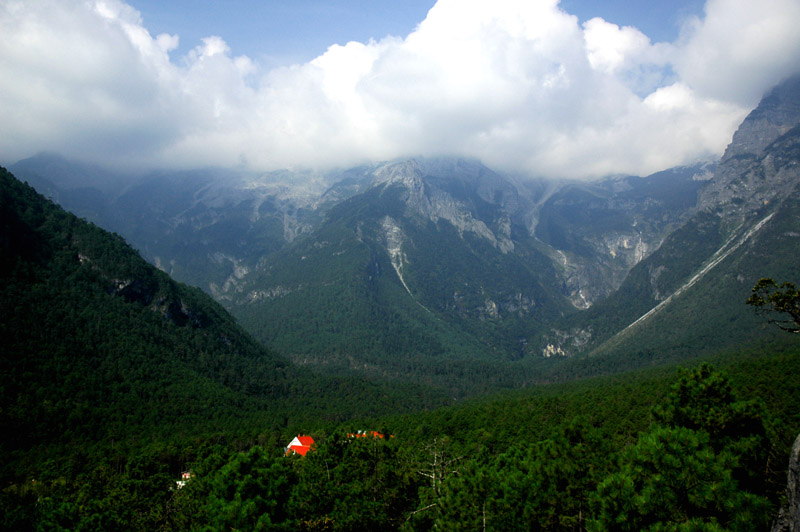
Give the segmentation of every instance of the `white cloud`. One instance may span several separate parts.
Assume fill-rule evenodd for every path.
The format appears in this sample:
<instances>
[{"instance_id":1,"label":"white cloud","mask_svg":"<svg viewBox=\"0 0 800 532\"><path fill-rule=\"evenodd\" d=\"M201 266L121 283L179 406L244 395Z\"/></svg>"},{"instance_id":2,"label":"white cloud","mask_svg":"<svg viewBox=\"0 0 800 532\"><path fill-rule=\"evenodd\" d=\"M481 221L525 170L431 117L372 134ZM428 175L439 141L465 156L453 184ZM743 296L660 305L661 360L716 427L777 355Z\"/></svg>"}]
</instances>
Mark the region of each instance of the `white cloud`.
<instances>
[{"instance_id":1,"label":"white cloud","mask_svg":"<svg viewBox=\"0 0 800 532\"><path fill-rule=\"evenodd\" d=\"M587 21L584 25L584 35L588 60L593 68L612 74L620 70L636 66L646 61L664 63L656 57L649 61L650 57L655 55L655 48L651 46L650 39L636 28L628 26L622 28L601 18L597 17Z\"/></svg>"},{"instance_id":2,"label":"white cloud","mask_svg":"<svg viewBox=\"0 0 800 532\"><path fill-rule=\"evenodd\" d=\"M254 168L342 165L411 155L459 154L478 157L493 166L537 175L591 177L614 173L645 173L721 154L736 126L769 87L800 68L800 5L794 0L708 0L705 18L690 20L677 43L654 43L637 29L596 18L580 26L577 19L560 9L556 0L440 0L413 33L403 38L331 46L325 54L306 64L265 71L246 56L236 56L221 36L209 36L184 57L171 57L179 36L149 34L136 10L117 0L6 0L0 4L0 124L0 158L6 163L45 149L102 162L185 166L246 164Z\"/></svg>"},{"instance_id":3,"label":"white cloud","mask_svg":"<svg viewBox=\"0 0 800 532\"><path fill-rule=\"evenodd\" d=\"M795 0L708 0L705 7L705 19L693 19L687 24L674 61L674 68L677 74L700 95L749 107L761 97L764 91L788 76L800 70L800 3Z\"/></svg>"}]
</instances>

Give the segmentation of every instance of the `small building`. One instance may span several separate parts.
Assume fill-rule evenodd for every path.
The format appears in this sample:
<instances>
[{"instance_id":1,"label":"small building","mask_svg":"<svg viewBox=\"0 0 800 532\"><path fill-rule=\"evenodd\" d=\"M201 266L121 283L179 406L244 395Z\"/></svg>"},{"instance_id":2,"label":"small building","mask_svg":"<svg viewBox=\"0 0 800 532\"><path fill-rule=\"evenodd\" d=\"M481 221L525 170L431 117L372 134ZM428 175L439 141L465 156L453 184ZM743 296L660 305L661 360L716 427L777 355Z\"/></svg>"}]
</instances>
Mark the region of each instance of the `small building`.
<instances>
[{"instance_id":1,"label":"small building","mask_svg":"<svg viewBox=\"0 0 800 532\"><path fill-rule=\"evenodd\" d=\"M384 439L385 437L383 434L376 431L372 431L358 430L357 433L349 433L346 435L350 438L365 438L370 437L374 439Z\"/></svg>"},{"instance_id":2,"label":"small building","mask_svg":"<svg viewBox=\"0 0 800 532\"><path fill-rule=\"evenodd\" d=\"M313 437L306 435L298 435L287 445L285 453L287 455L294 453L304 456L310 451L315 442L314 441Z\"/></svg>"},{"instance_id":3,"label":"small building","mask_svg":"<svg viewBox=\"0 0 800 532\"><path fill-rule=\"evenodd\" d=\"M181 480L176 481L176 489L180 489L186 485L187 481L194 477L194 474L190 471L184 471L181 476Z\"/></svg>"}]
</instances>

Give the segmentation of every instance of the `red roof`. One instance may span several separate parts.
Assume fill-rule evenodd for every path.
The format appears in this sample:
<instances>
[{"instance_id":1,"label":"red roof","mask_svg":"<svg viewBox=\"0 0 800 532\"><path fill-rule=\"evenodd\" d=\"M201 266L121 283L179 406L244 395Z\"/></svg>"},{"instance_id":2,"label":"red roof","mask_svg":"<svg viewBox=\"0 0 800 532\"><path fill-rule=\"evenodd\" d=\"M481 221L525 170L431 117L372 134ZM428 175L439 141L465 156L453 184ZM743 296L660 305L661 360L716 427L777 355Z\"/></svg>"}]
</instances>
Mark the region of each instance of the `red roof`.
<instances>
[{"instance_id":1,"label":"red roof","mask_svg":"<svg viewBox=\"0 0 800 532\"><path fill-rule=\"evenodd\" d=\"M305 456L314 444L314 440L313 437L306 435L297 435L289 444L286 449L286 453L287 455L293 452Z\"/></svg>"},{"instance_id":2,"label":"red roof","mask_svg":"<svg viewBox=\"0 0 800 532\"><path fill-rule=\"evenodd\" d=\"M305 456L311 448L307 446L300 446L294 445L296 446L291 446L290 445L289 450L301 455L301 456Z\"/></svg>"},{"instance_id":3,"label":"red roof","mask_svg":"<svg viewBox=\"0 0 800 532\"><path fill-rule=\"evenodd\" d=\"M305 435L300 435L296 437L303 446L307 446L309 447L314 444L314 440L313 437Z\"/></svg>"}]
</instances>

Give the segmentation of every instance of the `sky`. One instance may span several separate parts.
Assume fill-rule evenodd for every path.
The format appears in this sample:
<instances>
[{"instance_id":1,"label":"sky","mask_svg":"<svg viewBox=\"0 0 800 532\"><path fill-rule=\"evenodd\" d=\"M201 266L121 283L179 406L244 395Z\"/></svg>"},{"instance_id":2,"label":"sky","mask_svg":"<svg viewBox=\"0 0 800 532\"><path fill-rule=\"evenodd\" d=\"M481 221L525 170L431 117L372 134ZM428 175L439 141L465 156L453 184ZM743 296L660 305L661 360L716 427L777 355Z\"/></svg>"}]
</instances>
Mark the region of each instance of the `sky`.
<instances>
[{"instance_id":1,"label":"sky","mask_svg":"<svg viewBox=\"0 0 800 532\"><path fill-rule=\"evenodd\" d=\"M407 157L447 155L478 158L494 169L538 177L593 178L617 174L645 175L670 167L719 158L739 124L769 88L800 69L800 3L796 0L663 0L647 2L615 0L356 0L338 1L300 0L171 0L0 0L0 164L7 165L42 151L56 152L71 158L128 168L189 168L219 166L260 172L282 168L326 169Z\"/></svg>"}]
</instances>

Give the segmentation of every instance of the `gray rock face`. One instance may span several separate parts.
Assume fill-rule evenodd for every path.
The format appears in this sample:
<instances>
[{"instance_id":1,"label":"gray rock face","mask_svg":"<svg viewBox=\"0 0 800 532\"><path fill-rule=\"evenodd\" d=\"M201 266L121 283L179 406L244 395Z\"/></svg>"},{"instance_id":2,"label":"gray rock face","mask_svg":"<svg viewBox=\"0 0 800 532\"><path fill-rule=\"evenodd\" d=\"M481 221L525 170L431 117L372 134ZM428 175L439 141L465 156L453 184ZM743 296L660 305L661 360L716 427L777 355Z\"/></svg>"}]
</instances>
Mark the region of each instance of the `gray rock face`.
<instances>
[{"instance_id":1,"label":"gray rock face","mask_svg":"<svg viewBox=\"0 0 800 532\"><path fill-rule=\"evenodd\" d=\"M703 165L662 172L644 179L635 177L615 178L593 183L571 183L553 192L541 208L535 232L536 237L551 247L553 261L559 265L563 290L574 307L585 309L607 296L619 287L632 268L658 248L669 233L684 222L697 202L697 190L703 185L693 177L707 169Z\"/></svg>"},{"instance_id":2,"label":"gray rock face","mask_svg":"<svg viewBox=\"0 0 800 532\"><path fill-rule=\"evenodd\" d=\"M398 163L388 164L377 169L374 173L373 185L386 187L392 185L401 185L406 191L404 199L409 211L435 223L440 220L445 220L454 226L460 233L469 232L488 241L503 253L513 251L514 245L510 238L510 230L505 219L490 221L498 225L498 231L492 231L486 222L476 217L469 205L426 180L419 165L415 160Z\"/></svg>"},{"instance_id":3,"label":"gray rock face","mask_svg":"<svg viewBox=\"0 0 800 532\"><path fill-rule=\"evenodd\" d=\"M787 489L786 493L787 497L786 505L781 509L772 528L772 532L796 532L800 531L800 436L799 434L792 448L788 470Z\"/></svg>"},{"instance_id":4,"label":"gray rock face","mask_svg":"<svg viewBox=\"0 0 800 532\"><path fill-rule=\"evenodd\" d=\"M580 309L586 309L618 288L632 267L637 264L659 245L664 234L655 232L639 233L632 229L628 231L616 231L610 230L598 235L585 236L585 242L591 251L582 253L568 253L558 250L554 258L563 266L562 275L564 287L573 306Z\"/></svg>"},{"instance_id":5,"label":"gray rock face","mask_svg":"<svg viewBox=\"0 0 800 532\"><path fill-rule=\"evenodd\" d=\"M521 185L510 178L496 174L477 162L459 159L420 159L385 164L375 169L369 186L386 188L392 186L401 188L406 214L433 222L448 221L462 236L467 232L488 242L502 254L525 253L520 232L514 233L513 228L525 228L528 234L545 245L539 247L556 265L562 292L575 308L586 309L618 288L632 267L648 256L695 205L697 189L702 185L692 177L702 170L701 166L667 171L647 179L635 177L613 178L597 183L553 183L548 189L537 194L535 187Z\"/></svg>"},{"instance_id":6,"label":"gray rock face","mask_svg":"<svg viewBox=\"0 0 800 532\"><path fill-rule=\"evenodd\" d=\"M785 81L770 91L749 115L736 131L731 142L721 160L721 165L741 155L760 155L767 146L786 133L800 121L800 74Z\"/></svg>"},{"instance_id":7,"label":"gray rock face","mask_svg":"<svg viewBox=\"0 0 800 532\"><path fill-rule=\"evenodd\" d=\"M773 89L739 127L716 169L714 177L699 195L698 208L702 210L712 210L726 218L740 219L754 212L785 194L797 185L800 175L796 155L800 142L800 76L795 76Z\"/></svg>"}]
</instances>

